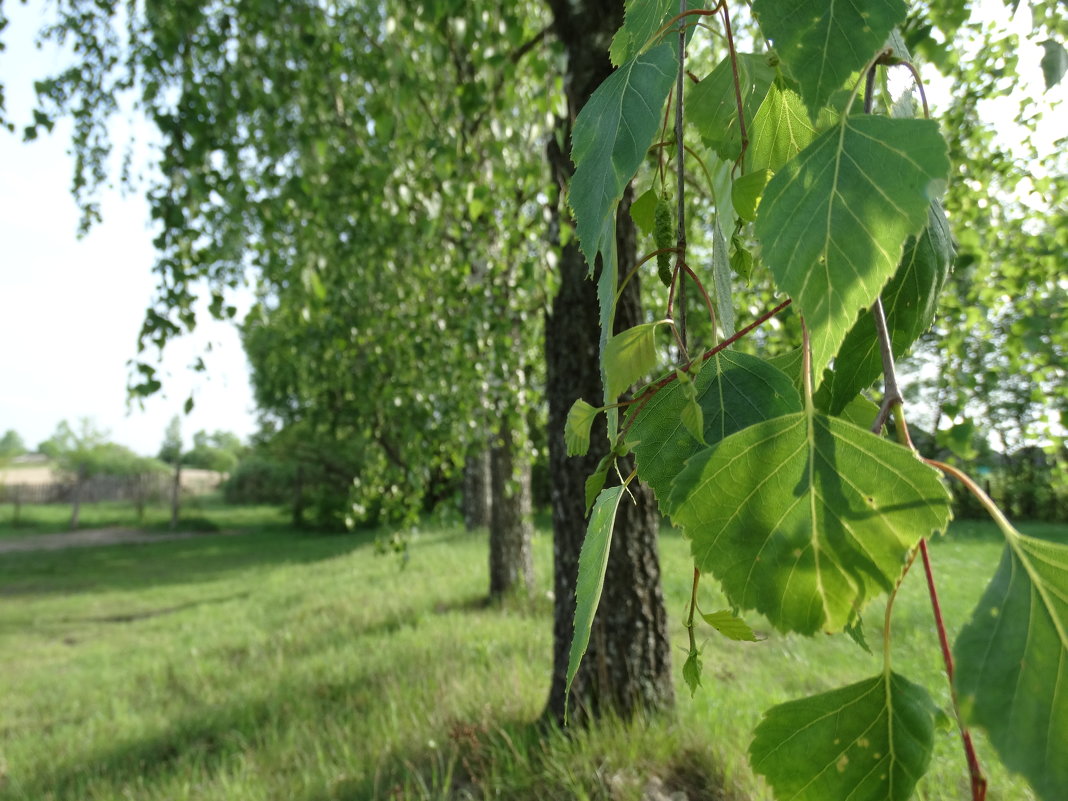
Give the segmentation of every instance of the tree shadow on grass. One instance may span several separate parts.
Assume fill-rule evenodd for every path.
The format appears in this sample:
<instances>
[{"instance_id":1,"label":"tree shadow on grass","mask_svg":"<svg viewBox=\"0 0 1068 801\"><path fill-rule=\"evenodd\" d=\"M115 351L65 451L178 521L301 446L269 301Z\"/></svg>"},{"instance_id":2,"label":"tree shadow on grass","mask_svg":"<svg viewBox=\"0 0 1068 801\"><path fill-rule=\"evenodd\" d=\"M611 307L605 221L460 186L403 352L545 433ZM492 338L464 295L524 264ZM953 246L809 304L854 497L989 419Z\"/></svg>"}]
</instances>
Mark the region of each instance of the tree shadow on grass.
<instances>
[{"instance_id":1,"label":"tree shadow on grass","mask_svg":"<svg viewBox=\"0 0 1068 801\"><path fill-rule=\"evenodd\" d=\"M206 535L194 538L147 543L123 544L48 551L17 552L0 555L0 595L59 594L97 590L133 590L175 583L187 584L214 580L252 567L308 564L341 556L373 544L374 532L329 535L298 533L291 530L267 530L238 535Z\"/></svg>"}]
</instances>

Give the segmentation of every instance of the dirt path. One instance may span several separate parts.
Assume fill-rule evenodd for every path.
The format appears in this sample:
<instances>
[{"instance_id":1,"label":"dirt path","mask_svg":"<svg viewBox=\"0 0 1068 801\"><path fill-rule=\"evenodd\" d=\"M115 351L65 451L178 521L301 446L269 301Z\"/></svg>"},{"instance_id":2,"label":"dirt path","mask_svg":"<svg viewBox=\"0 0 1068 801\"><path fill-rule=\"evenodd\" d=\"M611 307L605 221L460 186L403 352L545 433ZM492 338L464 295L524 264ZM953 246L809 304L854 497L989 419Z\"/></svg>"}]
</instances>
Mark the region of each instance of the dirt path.
<instances>
[{"instance_id":1,"label":"dirt path","mask_svg":"<svg viewBox=\"0 0 1068 801\"><path fill-rule=\"evenodd\" d=\"M194 532L152 533L137 529L114 527L98 529L29 536L12 539L0 539L0 554L12 552L23 552L43 550L56 550L75 547L87 547L122 544L148 543L183 539L214 534L236 534L241 532L230 531L224 532Z\"/></svg>"}]
</instances>

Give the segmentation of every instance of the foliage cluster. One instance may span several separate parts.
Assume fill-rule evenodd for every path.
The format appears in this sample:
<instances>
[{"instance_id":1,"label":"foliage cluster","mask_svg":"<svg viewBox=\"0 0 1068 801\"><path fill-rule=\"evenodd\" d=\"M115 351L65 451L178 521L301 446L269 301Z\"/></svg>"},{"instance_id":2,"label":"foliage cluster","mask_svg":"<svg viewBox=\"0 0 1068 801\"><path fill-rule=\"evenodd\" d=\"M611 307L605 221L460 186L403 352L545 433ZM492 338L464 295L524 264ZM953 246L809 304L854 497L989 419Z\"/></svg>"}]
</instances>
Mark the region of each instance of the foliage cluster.
<instances>
[{"instance_id":1,"label":"foliage cluster","mask_svg":"<svg viewBox=\"0 0 1068 801\"><path fill-rule=\"evenodd\" d=\"M662 509L689 540L694 561L689 654L682 673L693 692L701 684L702 660L693 629L701 618L730 639L754 639L740 612L761 612L781 632L848 634L867 652L862 612L877 597L887 597L881 670L869 679L768 709L750 745L750 763L782 799L907 798L929 766L938 711L927 690L892 669L892 605L912 562L922 555L972 787L973 801L983 801L986 785L968 727L983 728L1006 766L1024 775L1043 799L1068 795L1068 775L1053 755L1068 736L1068 704L1061 667L1068 658L1068 547L1020 535L978 485L957 467L920 456L910 438L895 363L931 326L954 259L954 245L941 201L951 174L950 147L929 114L918 73L900 29L910 21L903 2L868 0L848 6L756 0L752 8L763 53L737 52L727 4L632 3L611 48L617 70L601 85L575 121L570 202L592 278L599 264L604 406L577 401L568 420L568 450L586 453L592 420L604 412L611 452L586 482L586 503L592 510L582 555L569 676L574 676L591 635L617 511L635 477L652 486ZM925 540L947 530L951 501L939 474L962 484L999 526L1006 542L1001 565L950 653ZM634 179L652 186L628 212L647 233L651 256L669 252L673 266L656 265L670 292L663 316L620 332L612 327L619 295L615 236L617 207ZM791 304L800 328L794 351L753 355L730 347ZM727 47L717 67L686 89L687 37L714 21L723 28ZM767 281L784 300L736 332L734 280ZM686 285L703 301L710 334L700 345L687 336ZM699 613L699 578L713 576L730 602L721 612ZM1057 258L1020 271L1022 281L1055 298L1060 275L1045 276ZM712 233L711 269L695 271L689 233L699 226ZM710 205L688 203L688 175L721 176ZM620 485L603 488L615 461L633 451L637 467ZM887 75L900 70L919 85L920 102L894 91ZM1062 368L1036 375L1025 403L1045 400L1043 381ZM1005 349L994 336L985 352L1001 358L1030 351L1025 345ZM879 404L863 393L880 377L884 388ZM673 335L658 351L657 328ZM1001 383L982 402L998 403ZM890 420L899 445L883 436Z\"/></svg>"}]
</instances>

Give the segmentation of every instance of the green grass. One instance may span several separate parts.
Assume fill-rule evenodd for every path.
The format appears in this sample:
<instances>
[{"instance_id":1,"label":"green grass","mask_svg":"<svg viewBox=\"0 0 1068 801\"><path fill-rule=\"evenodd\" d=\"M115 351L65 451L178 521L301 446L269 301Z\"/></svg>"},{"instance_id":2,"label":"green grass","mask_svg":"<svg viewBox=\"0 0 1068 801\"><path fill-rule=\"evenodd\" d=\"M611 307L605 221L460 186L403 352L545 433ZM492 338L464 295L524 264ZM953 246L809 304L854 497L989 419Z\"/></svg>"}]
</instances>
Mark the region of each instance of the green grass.
<instances>
[{"instance_id":1,"label":"green grass","mask_svg":"<svg viewBox=\"0 0 1068 801\"><path fill-rule=\"evenodd\" d=\"M218 531L246 527L250 525L284 527L289 523L289 513L281 507L265 506L235 507L224 504L220 495L203 495L185 499L181 507L178 529L182 531ZM143 520L139 519L134 504L130 501L82 504L79 516L79 529L122 527L164 532L169 530L171 512L169 503L146 505ZM0 502L0 539L48 533L61 533L69 530L71 508L70 504L22 504L16 516L15 504Z\"/></svg>"},{"instance_id":2,"label":"green grass","mask_svg":"<svg viewBox=\"0 0 1068 801\"><path fill-rule=\"evenodd\" d=\"M679 699L675 713L628 725L615 721L567 737L532 726L546 698L551 646L550 537L542 531L536 539L538 589L531 600L486 607L486 537L441 524L414 533L407 568L392 557L374 557L373 533L310 536L285 531L272 519L241 537L214 536L142 545L0 555L0 800L196 799L317 801L392 798L640 799L653 783L696 799L769 797L744 760L751 730L768 705L870 676L878 671L881 610L873 607L866 622L877 655L866 655L845 638L803 639L772 634L761 644L735 644L710 635L704 645L704 686L691 701L676 667ZM947 617L959 629L993 570L1000 550L991 526L961 523L932 549ZM926 684L939 704L949 704L920 570L905 581L895 620L894 669ZM938 732L934 764L917 797L924 799L965 799L966 775L955 732ZM676 645L686 643L681 623L690 580L685 542L669 531L663 536L664 587ZM989 749L980 741L993 801L1031 797L999 770ZM702 604L711 611L722 601L712 587L702 587ZM1034 532L1064 538L1063 526Z\"/></svg>"}]
</instances>

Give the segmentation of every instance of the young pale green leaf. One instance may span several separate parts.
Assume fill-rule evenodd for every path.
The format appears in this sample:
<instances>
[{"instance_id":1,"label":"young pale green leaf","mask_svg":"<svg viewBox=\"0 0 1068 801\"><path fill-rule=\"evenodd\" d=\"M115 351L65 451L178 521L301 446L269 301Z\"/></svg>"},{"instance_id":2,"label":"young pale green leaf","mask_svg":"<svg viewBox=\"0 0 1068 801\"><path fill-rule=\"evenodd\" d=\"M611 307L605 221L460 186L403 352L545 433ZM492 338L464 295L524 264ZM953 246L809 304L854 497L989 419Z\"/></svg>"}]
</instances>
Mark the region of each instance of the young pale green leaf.
<instances>
[{"instance_id":1,"label":"young pale green leaf","mask_svg":"<svg viewBox=\"0 0 1068 801\"><path fill-rule=\"evenodd\" d=\"M693 124L704 142L726 161L735 161L741 153L741 133L738 121L738 107L731 60L728 56L689 92L685 107L686 118ZM738 79L746 122L752 120L765 97L775 77L775 70L767 63L767 55L739 53L737 57Z\"/></svg>"},{"instance_id":2,"label":"young pale green leaf","mask_svg":"<svg viewBox=\"0 0 1068 801\"><path fill-rule=\"evenodd\" d=\"M634 383L647 374L657 365L654 330L660 322L641 324L621 332L608 339L604 352L604 362L603 367L606 378L606 398L615 399Z\"/></svg>"},{"instance_id":3,"label":"young pale green leaf","mask_svg":"<svg viewBox=\"0 0 1068 801\"><path fill-rule=\"evenodd\" d=\"M564 434L567 456L585 455L588 451L590 442L590 431L593 422L600 410L580 398L575 401L568 414L566 421Z\"/></svg>"},{"instance_id":4,"label":"young pale green leaf","mask_svg":"<svg viewBox=\"0 0 1068 801\"><path fill-rule=\"evenodd\" d=\"M751 627L743 620L728 610L721 610L713 613L701 614L702 619L720 633L732 640L756 642L757 638Z\"/></svg>"},{"instance_id":5,"label":"young pale green leaf","mask_svg":"<svg viewBox=\"0 0 1068 801\"><path fill-rule=\"evenodd\" d=\"M680 413L680 420L684 427L697 442L705 446L708 446L704 439L704 430L703 411L695 396L687 398Z\"/></svg>"},{"instance_id":6,"label":"young pale green leaf","mask_svg":"<svg viewBox=\"0 0 1068 801\"><path fill-rule=\"evenodd\" d=\"M683 666L683 678L693 697L701 683L701 678L703 667L699 652L695 649L689 652L687 659Z\"/></svg>"},{"instance_id":7,"label":"young pale green leaf","mask_svg":"<svg viewBox=\"0 0 1068 801\"><path fill-rule=\"evenodd\" d=\"M715 225L712 230L713 244L713 251L712 255L715 296L715 305L717 316L717 324L724 338L732 336L735 331L735 321L729 252L727 243L720 225Z\"/></svg>"},{"instance_id":8,"label":"young pale green leaf","mask_svg":"<svg viewBox=\"0 0 1068 801\"><path fill-rule=\"evenodd\" d=\"M672 0L627 0L624 11L624 23L616 32L611 42L609 54L612 65L618 67L640 52L640 51L661 26L665 18L678 5Z\"/></svg>"},{"instance_id":9,"label":"young pale green leaf","mask_svg":"<svg viewBox=\"0 0 1068 801\"><path fill-rule=\"evenodd\" d=\"M600 85L578 115L573 132L572 155L576 168L571 184L569 201L575 217L580 245L592 272L598 253L604 249L606 237L614 236L614 228L605 224L611 219L627 185L641 164L659 129L662 109L677 74L676 42L667 41L631 59Z\"/></svg>"},{"instance_id":10,"label":"young pale green leaf","mask_svg":"<svg viewBox=\"0 0 1068 801\"><path fill-rule=\"evenodd\" d=\"M766 186L773 174L769 169L760 169L745 174L737 179L732 186L732 202L735 210L742 219L750 222L755 220L757 208Z\"/></svg>"},{"instance_id":11,"label":"young pale green leaf","mask_svg":"<svg viewBox=\"0 0 1068 801\"><path fill-rule=\"evenodd\" d=\"M747 154L747 165L752 171L765 169L775 172L815 140L819 130L825 129L837 119L834 113L825 108L818 117L815 126L810 119L799 95L776 81L770 88L764 101L760 106L749 129L750 145Z\"/></svg>"},{"instance_id":12,"label":"young pale green leaf","mask_svg":"<svg viewBox=\"0 0 1068 801\"><path fill-rule=\"evenodd\" d=\"M733 606L763 612L778 629L806 634L841 631L875 595L890 590L899 577L907 554L921 538L944 529L950 518L949 497L936 472L919 461L911 451L838 419L815 412L800 412L753 425L694 456L676 478L670 501L672 519L685 529L698 570L716 575Z\"/></svg>"},{"instance_id":13,"label":"young pale green leaf","mask_svg":"<svg viewBox=\"0 0 1068 801\"><path fill-rule=\"evenodd\" d=\"M859 614L854 621L845 627L844 632L847 635L853 640L855 644L868 654L872 654L872 651L867 641L864 630L862 617Z\"/></svg>"},{"instance_id":14,"label":"young pale green leaf","mask_svg":"<svg viewBox=\"0 0 1068 801\"><path fill-rule=\"evenodd\" d=\"M1068 762L1065 758L1065 747L1068 742L1068 545L1028 537L1003 524L1007 543L999 566L967 625L963 628L955 644L956 687L964 722L984 728L1006 767L1025 776L1042 800L1053 801L1068 798Z\"/></svg>"},{"instance_id":15,"label":"young pale green leaf","mask_svg":"<svg viewBox=\"0 0 1068 801\"><path fill-rule=\"evenodd\" d=\"M847 798L851 801L906 801L929 766L934 738L935 705L924 688L893 672L835 690L783 704L768 710L757 728L748 753L753 770L767 779L777 798L795 801L827 801Z\"/></svg>"},{"instance_id":16,"label":"young pale green leaf","mask_svg":"<svg viewBox=\"0 0 1068 801\"><path fill-rule=\"evenodd\" d=\"M898 266L906 239L927 224L929 203L943 191L949 167L945 143L935 122L920 120L896 120L873 116L845 117L838 126L824 133L776 174L767 187L756 218L756 233L763 245L763 254L779 287L793 297L811 332L813 373L819 378L850 330L861 310L869 308Z\"/></svg>"},{"instance_id":17,"label":"young pale green leaf","mask_svg":"<svg viewBox=\"0 0 1068 801\"><path fill-rule=\"evenodd\" d=\"M646 235L654 234L655 216L655 210L657 206L658 196L654 188L650 188L636 199L630 206L630 215L641 232Z\"/></svg>"},{"instance_id":18,"label":"young pale green leaf","mask_svg":"<svg viewBox=\"0 0 1068 801\"><path fill-rule=\"evenodd\" d=\"M610 548L615 517L621 497L626 488L620 485L602 491L597 499L580 552L576 594L577 601L573 637L570 650L566 681L565 695L569 694L570 688L588 646L594 617L600 600Z\"/></svg>"},{"instance_id":19,"label":"young pale green leaf","mask_svg":"<svg viewBox=\"0 0 1068 801\"><path fill-rule=\"evenodd\" d=\"M737 237L732 237L732 241L730 255L730 266L733 272L748 285L750 284L753 266L753 257L743 241Z\"/></svg>"},{"instance_id":20,"label":"young pale green leaf","mask_svg":"<svg viewBox=\"0 0 1068 801\"><path fill-rule=\"evenodd\" d=\"M588 515L605 484L610 469L616 456L616 454L610 452L602 458L594 472L589 475L585 482L585 499L586 503L585 510L586 515Z\"/></svg>"},{"instance_id":21,"label":"young pale green leaf","mask_svg":"<svg viewBox=\"0 0 1068 801\"><path fill-rule=\"evenodd\" d=\"M824 0L795 0L787 4L773 0L754 0L753 7L762 32L771 40L790 73L798 82L802 96L812 117L855 71L863 67L884 44L894 27L904 21L907 11L905 0L850 0L846 2L828 2Z\"/></svg>"},{"instance_id":22,"label":"young pale green leaf","mask_svg":"<svg viewBox=\"0 0 1068 801\"><path fill-rule=\"evenodd\" d=\"M903 258L894 275L881 293L893 354L897 358L907 353L911 346L932 324L939 296L949 276L954 252L947 220L940 204L936 202L929 207L927 227L916 238L910 238L906 245ZM818 406L836 415L861 391L878 379L883 373L882 359L874 319L869 309L865 310L849 332L838 351L833 369L825 372L816 400Z\"/></svg>"},{"instance_id":23,"label":"young pale green leaf","mask_svg":"<svg viewBox=\"0 0 1068 801\"><path fill-rule=\"evenodd\" d=\"M791 379L757 357L735 351L723 351L709 359L693 382L698 402L702 406L704 441L712 445L729 435L755 423L801 409L800 396ZM663 511L668 512L672 482L688 459L702 449L702 445L687 431L681 420L682 411L687 402L687 390L677 381L660 389L643 408L630 412L638 415L627 432L626 442L633 448L639 477L652 488Z\"/></svg>"}]
</instances>

